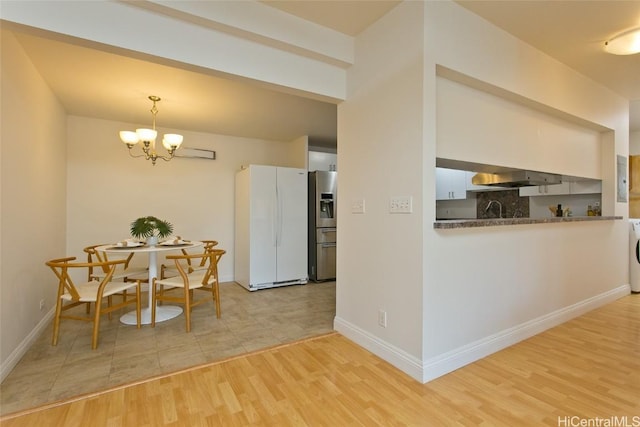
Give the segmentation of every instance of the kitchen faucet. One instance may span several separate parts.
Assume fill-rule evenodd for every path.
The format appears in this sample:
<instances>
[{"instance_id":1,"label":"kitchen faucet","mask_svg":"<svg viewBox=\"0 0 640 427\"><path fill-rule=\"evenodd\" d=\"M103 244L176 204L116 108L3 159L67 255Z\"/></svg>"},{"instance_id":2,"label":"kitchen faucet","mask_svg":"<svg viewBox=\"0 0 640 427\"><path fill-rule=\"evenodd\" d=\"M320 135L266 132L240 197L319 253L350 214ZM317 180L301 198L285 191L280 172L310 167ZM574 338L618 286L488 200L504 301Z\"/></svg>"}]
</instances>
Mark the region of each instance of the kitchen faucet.
<instances>
[{"instance_id":1,"label":"kitchen faucet","mask_svg":"<svg viewBox=\"0 0 640 427\"><path fill-rule=\"evenodd\" d=\"M498 204L499 206L499 218L503 218L502 208L502 204L500 201L496 200L491 200L487 205L486 209L485 207L485 212L487 212L493 204L494 203Z\"/></svg>"}]
</instances>

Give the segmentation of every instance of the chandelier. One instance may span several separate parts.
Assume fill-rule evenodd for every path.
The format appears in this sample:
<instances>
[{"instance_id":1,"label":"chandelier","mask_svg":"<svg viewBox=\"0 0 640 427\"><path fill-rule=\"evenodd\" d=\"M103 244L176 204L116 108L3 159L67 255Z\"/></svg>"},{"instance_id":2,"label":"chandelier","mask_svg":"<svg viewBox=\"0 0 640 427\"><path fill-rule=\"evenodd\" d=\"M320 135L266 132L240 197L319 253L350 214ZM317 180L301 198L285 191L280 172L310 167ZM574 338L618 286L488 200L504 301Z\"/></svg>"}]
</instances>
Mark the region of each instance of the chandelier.
<instances>
[{"instance_id":1,"label":"chandelier","mask_svg":"<svg viewBox=\"0 0 640 427\"><path fill-rule=\"evenodd\" d=\"M154 102L150 111L152 114L152 129L140 128L135 131L119 131L120 139L128 146L130 157L145 157L146 160L151 160L154 167L158 158L167 161L171 160L174 156L175 152L181 145L183 140L183 136L178 134L164 134L162 144L168 153L168 156L159 155L156 150L155 143L157 135L156 126L156 116L158 112L156 105L162 98L152 95L147 98ZM133 154L132 148L142 141L142 154Z\"/></svg>"}]
</instances>

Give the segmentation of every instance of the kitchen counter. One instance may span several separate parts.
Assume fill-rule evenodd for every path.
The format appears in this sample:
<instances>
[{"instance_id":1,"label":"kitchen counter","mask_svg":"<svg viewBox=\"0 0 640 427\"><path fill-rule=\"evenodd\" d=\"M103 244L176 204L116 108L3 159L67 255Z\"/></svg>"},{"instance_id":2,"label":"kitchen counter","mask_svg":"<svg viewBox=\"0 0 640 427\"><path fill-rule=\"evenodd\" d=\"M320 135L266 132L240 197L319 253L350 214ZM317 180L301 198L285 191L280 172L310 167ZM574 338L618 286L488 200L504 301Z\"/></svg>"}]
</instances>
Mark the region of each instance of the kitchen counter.
<instances>
[{"instance_id":1,"label":"kitchen counter","mask_svg":"<svg viewBox=\"0 0 640 427\"><path fill-rule=\"evenodd\" d=\"M449 229L466 228L487 227L513 225L532 224L562 223L569 222L599 221L618 220L623 219L623 216L580 216L576 217L556 217L540 218L536 219L532 218L520 218L468 219L446 220L437 220L434 224L434 229Z\"/></svg>"}]
</instances>

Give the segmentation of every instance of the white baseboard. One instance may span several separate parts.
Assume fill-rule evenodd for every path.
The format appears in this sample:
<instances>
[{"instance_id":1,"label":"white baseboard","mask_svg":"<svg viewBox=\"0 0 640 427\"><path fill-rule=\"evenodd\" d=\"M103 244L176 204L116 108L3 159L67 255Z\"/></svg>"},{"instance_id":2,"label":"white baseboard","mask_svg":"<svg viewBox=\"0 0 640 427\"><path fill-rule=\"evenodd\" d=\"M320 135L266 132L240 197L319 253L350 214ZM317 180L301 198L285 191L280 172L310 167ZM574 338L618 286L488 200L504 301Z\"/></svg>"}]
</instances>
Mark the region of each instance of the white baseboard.
<instances>
[{"instance_id":1,"label":"white baseboard","mask_svg":"<svg viewBox=\"0 0 640 427\"><path fill-rule=\"evenodd\" d=\"M422 382L422 365L420 359L407 353L403 350L394 346L362 329L336 316L334 319L334 329L346 337L388 362L417 380Z\"/></svg>"},{"instance_id":2,"label":"white baseboard","mask_svg":"<svg viewBox=\"0 0 640 427\"><path fill-rule=\"evenodd\" d=\"M421 361L415 357L348 322L338 317L334 318L334 329L353 341L396 367L420 382L425 383L521 341L622 297L630 293L630 285L623 285L604 293L587 299L524 323L428 359Z\"/></svg>"},{"instance_id":3,"label":"white baseboard","mask_svg":"<svg viewBox=\"0 0 640 427\"><path fill-rule=\"evenodd\" d=\"M39 336L47 327L53 318L55 313L55 306L49 310L36 326L14 350L5 361L3 361L0 367L0 383L4 381L4 380L19 362L24 355Z\"/></svg>"}]
</instances>

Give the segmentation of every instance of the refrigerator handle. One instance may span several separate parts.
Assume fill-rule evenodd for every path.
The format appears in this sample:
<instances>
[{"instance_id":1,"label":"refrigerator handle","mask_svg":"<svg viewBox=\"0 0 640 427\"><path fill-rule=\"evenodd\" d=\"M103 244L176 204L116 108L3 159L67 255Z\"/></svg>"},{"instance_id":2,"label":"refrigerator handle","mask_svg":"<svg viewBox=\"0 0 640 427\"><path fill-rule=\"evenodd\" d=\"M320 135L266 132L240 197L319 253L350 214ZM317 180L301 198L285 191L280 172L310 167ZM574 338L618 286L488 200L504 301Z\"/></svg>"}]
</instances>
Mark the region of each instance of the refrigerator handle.
<instances>
[{"instance_id":1,"label":"refrigerator handle","mask_svg":"<svg viewBox=\"0 0 640 427\"><path fill-rule=\"evenodd\" d=\"M282 219L283 211L281 192L278 183L276 183L276 206L275 225L274 223L275 229L275 245L276 247L280 246L281 242L282 226Z\"/></svg>"},{"instance_id":2,"label":"refrigerator handle","mask_svg":"<svg viewBox=\"0 0 640 427\"><path fill-rule=\"evenodd\" d=\"M283 234L284 214L284 193L279 193L279 221L278 242L278 246L281 246L283 238Z\"/></svg>"},{"instance_id":3,"label":"refrigerator handle","mask_svg":"<svg viewBox=\"0 0 640 427\"><path fill-rule=\"evenodd\" d=\"M270 200L271 216L270 218L271 224L272 245L277 248L278 242L278 232L277 228L278 214L278 189L276 185L275 197Z\"/></svg>"}]
</instances>

